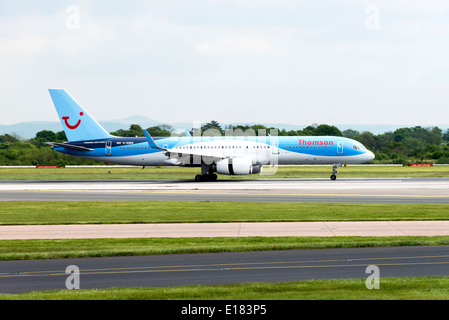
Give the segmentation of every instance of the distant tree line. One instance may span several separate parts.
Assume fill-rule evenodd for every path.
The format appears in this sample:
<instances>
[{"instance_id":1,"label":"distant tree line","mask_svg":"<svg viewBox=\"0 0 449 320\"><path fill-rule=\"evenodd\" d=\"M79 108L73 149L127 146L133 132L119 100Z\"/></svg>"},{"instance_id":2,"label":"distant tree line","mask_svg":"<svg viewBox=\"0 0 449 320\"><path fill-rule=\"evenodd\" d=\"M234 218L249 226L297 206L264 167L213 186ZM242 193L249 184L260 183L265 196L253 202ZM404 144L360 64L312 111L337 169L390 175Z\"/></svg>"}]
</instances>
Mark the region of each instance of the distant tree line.
<instances>
[{"instance_id":1,"label":"distant tree line","mask_svg":"<svg viewBox=\"0 0 449 320\"><path fill-rule=\"evenodd\" d=\"M340 131L337 127L325 124L314 124L299 130L290 130L271 128L260 125L229 125L224 128L214 120L201 126L201 132L209 132L229 135L233 134L240 135L255 133L256 134L269 134L271 129L277 129L278 136L340 136L349 138L359 141L376 154L375 163L403 163L421 161L428 161L436 163L449 163L449 129L444 132L438 127L423 128L419 126L402 128L376 135L368 131L362 132L350 129ZM95 161L66 155L54 151L44 142L63 142L67 141L64 131L55 132L47 130L37 132L34 138L24 140L14 135L8 134L0 135L0 165L86 165L99 164ZM179 135L187 135L181 131L173 131L172 127L168 125L152 126L146 129L152 137L169 137L175 132ZM145 133L140 125L132 124L128 130L120 129L111 133L112 135L126 137L142 137ZM191 129L188 133L195 135L197 129Z\"/></svg>"},{"instance_id":2,"label":"distant tree line","mask_svg":"<svg viewBox=\"0 0 449 320\"><path fill-rule=\"evenodd\" d=\"M136 124L132 124L128 130L120 129L109 134L120 137L143 137L144 135L144 130L140 125ZM160 126L154 126L146 129L151 136L158 137L169 137L171 134L171 126L167 125L162 125Z\"/></svg>"}]
</instances>

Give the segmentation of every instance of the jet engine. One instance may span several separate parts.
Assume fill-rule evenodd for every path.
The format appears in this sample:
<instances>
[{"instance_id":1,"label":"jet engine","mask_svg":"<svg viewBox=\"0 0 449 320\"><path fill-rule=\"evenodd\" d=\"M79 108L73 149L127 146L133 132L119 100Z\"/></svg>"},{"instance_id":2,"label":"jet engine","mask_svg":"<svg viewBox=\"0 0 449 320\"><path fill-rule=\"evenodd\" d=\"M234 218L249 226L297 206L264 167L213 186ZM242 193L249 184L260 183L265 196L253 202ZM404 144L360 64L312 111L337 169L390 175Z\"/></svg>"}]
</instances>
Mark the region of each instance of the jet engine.
<instances>
[{"instance_id":1,"label":"jet engine","mask_svg":"<svg viewBox=\"0 0 449 320\"><path fill-rule=\"evenodd\" d=\"M216 164L216 170L218 174L235 175L246 175L254 173L253 168L252 160L248 158L226 158L228 159L219 160Z\"/></svg>"}]
</instances>

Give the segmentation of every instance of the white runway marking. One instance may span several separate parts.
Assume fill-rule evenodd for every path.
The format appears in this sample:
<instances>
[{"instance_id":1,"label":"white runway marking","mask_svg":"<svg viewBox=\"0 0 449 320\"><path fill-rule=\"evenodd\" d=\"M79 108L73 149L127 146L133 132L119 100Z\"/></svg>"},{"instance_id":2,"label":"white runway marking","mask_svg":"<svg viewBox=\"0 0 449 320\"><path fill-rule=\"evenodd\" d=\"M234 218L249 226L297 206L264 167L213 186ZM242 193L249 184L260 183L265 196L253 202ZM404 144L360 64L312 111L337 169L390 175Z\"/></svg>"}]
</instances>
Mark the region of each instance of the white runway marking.
<instances>
[{"instance_id":1,"label":"white runway marking","mask_svg":"<svg viewBox=\"0 0 449 320\"><path fill-rule=\"evenodd\" d=\"M400 195L445 196L449 196L449 179L356 179L331 181L327 180L266 180L227 180L215 182L188 182L140 181L91 181L73 181L47 182L43 181L33 182L25 182L5 181L0 183L0 190L66 190L89 191L107 190L108 191L121 190L144 191L201 191L218 192L257 191L282 192L309 194L324 194L328 193L337 194L367 194Z\"/></svg>"}]
</instances>

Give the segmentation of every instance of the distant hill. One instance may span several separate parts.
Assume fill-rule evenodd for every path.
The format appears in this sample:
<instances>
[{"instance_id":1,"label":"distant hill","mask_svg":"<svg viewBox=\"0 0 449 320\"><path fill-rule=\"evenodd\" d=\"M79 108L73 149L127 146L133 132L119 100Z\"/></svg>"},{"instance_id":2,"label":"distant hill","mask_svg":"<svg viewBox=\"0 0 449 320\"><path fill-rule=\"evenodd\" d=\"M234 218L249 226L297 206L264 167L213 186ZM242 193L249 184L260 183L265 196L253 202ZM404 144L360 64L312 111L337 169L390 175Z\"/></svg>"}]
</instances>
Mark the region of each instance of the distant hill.
<instances>
[{"instance_id":1,"label":"distant hill","mask_svg":"<svg viewBox=\"0 0 449 320\"><path fill-rule=\"evenodd\" d=\"M29 139L34 137L38 131L49 130L56 132L63 130L62 126L60 122L41 121L31 121L29 122L24 122L8 125L0 125L0 135L5 133L14 134L23 139ZM146 128L164 124L171 125L173 129L181 128L191 130L193 123L162 123L144 116L139 115L135 115L124 119L118 119L98 122L109 132L115 131L119 129L129 129L130 124L139 124L142 128ZM360 132L369 131L375 134L383 133L389 131L393 131L401 127L411 127L412 125L408 126L400 125L385 125L379 124L371 125L349 124L342 125L334 125L342 131L348 129L352 129ZM287 130L298 130L304 128L311 124L303 125L297 125L281 123L260 123L243 122L239 123L232 123L233 126L239 124L246 125L261 124L267 127L274 127ZM436 126L440 128L444 131L448 129L449 125L441 125L421 125L423 128ZM228 123L219 123L224 127L231 124Z\"/></svg>"},{"instance_id":2,"label":"distant hill","mask_svg":"<svg viewBox=\"0 0 449 320\"><path fill-rule=\"evenodd\" d=\"M29 139L35 137L36 133L43 130L50 130L54 132L62 131L62 125L58 122L36 121L31 121L29 122L24 122L8 125L0 125L0 134L13 134L18 136L24 139Z\"/></svg>"}]
</instances>

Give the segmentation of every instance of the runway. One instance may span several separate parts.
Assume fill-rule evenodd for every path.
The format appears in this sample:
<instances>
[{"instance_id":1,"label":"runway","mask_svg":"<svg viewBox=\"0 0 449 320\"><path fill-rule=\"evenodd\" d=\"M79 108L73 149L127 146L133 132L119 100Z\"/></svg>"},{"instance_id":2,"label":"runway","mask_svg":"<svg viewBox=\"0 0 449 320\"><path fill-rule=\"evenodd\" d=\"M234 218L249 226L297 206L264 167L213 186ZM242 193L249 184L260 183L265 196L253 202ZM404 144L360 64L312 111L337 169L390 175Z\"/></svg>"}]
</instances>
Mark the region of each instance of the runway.
<instances>
[{"instance_id":1,"label":"runway","mask_svg":"<svg viewBox=\"0 0 449 320\"><path fill-rule=\"evenodd\" d=\"M436 178L434 179L341 179L336 181L313 179L284 179L226 180L214 182L205 182L199 183L188 180L153 180L71 181L0 181L0 201L91 201L95 200L108 201L232 201L259 202L336 202L359 203L409 203L432 204L449 204L449 178Z\"/></svg>"},{"instance_id":2,"label":"runway","mask_svg":"<svg viewBox=\"0 0 449 320\"><path fill-rule=\"evenodd\" d=\"M414 247L319 249L225 253L191 254L121 257L42 260L0 261L0 293L15 293L39 290L66 289L65 283L69 275L65 269L70 265L78 266L80 273L80 289L122 287L160 287L199 284L203 285L254 282L278 282L317 279L366 278L371 274L366 272L367 266L374 265L378 267L380 272L380 286L382 290L382 277L430 276L449 276L449 246L421 246ZM364 280L361 285L365 285Z\"/></svg>"}]
</instances>

